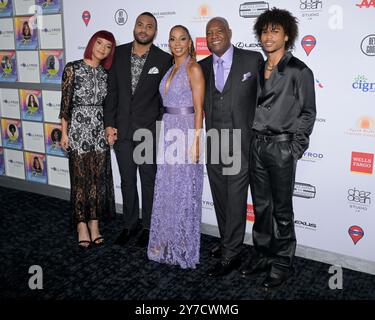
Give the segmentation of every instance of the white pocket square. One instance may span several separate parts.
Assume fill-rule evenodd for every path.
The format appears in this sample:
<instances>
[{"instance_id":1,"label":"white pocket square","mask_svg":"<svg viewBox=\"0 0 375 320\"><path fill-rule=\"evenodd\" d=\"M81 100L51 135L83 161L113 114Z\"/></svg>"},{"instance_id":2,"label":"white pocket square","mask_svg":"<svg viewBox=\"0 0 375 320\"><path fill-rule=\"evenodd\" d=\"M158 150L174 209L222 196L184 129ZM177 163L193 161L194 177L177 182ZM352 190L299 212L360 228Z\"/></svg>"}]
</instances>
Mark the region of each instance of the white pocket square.
<instances>
[{"instance_id":1,"label":"white pocket square","mask_svg":"<svg viewBox=\"0 0 375 320\"><path fill-rule=\"evenodd\" d=\"M159 74L159 69L157 67L153 67L149 69L148 74Z\"/></svg>"},{"instance_id":2,"label":"white pocket square","mask_svg":"<svg viewBox=\"0 0 375 320\"><path fill-rule=\"evenodd\" d=\"M243 74L242 81L243 82L250 78L251 76L251 72L246 72L248 73Z\"/></svg>"}]
</instances>

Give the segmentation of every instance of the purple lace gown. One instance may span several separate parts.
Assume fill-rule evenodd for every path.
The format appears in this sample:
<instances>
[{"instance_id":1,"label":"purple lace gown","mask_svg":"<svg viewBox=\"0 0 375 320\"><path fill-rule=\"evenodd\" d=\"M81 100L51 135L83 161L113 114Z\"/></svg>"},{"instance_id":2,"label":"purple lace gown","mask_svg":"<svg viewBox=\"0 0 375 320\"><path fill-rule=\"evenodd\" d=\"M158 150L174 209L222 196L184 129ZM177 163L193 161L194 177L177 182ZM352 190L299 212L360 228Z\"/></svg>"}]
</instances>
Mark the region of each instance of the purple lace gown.
<instances>
[{"instance_id":1,"label":"purple lace gown","mask_svg":"<svg viewBox=\"0 0 375 320\"><path fill-rule=\"evenodd\" d=\"M164 132L161 131L158 148L158 163L151 220L150 237L147 254L150 260L175 265L179 265L183 268L195 268L199 262L200 240L200 228L202 211L203 165L191 163L189 152L192 140L188 140L188 128L190 134L194 135L194 113L186 114L176 114L164 113L163 118ZM184 108L193 106L192 92L190 86L186 68L189 57L179 68L172 79L166 93L166 82L173 68L169 69L162 80L159 88L163 101L164 107L173 108ZM179 129L179 138L185 138L185 149L183 153L176 152L168 155L168 148L171 149L171 145L177 141L182 141L175 137L174 141L165 136L170 129ZM171 164L170 157L174 157L178 164Z\"/></svg>"}]
</instances>

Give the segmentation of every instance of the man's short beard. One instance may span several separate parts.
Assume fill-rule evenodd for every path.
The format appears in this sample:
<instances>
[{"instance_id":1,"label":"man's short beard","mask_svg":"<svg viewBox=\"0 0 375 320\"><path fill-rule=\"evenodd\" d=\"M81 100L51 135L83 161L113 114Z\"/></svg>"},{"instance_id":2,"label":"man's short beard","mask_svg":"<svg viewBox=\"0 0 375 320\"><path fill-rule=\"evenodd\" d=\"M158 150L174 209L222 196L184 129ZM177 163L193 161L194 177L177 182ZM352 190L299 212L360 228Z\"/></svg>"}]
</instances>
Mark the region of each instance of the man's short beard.
<instances>
[{"instance_id":1,"label":"man's short beard","mask_svg":"<svg viewBox=\"0 0 375 320\"><path fill-rule=\"evenodd\" d=\"M155 34L152 38L144 40L140 40L136 35L137 34L134 34L134 38L137 43L143 45L147 45L153 42L155 37Z\"/></svg>"}]
</instances>

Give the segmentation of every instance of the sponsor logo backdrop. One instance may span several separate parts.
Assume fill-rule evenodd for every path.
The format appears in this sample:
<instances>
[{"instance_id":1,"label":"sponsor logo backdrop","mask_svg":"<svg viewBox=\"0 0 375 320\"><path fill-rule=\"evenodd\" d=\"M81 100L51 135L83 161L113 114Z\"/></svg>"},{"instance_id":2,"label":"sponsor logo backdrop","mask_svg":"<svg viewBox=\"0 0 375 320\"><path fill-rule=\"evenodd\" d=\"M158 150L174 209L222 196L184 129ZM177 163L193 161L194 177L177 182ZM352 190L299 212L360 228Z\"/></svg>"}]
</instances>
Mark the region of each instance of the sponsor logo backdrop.
<instances>
[{"instance_id":1,"label":"sponsor logo backdrop","mask_svg":"<svg viewBox=\"0 0 375 320\"><path fill-rule=\"evenodd\" d=\"M66 0L58 2L63 4L63 20L60 14L60 8L44 8L42 14L51 14L34 29L38 31L39 59L24 58L25 54L15 54L16 39L12 42L11 37L16 37L17 29L9 21L13 15L7 8L2 8L0 26L2 30L0 52L0 82L14 82L19 76L26 82L34 71L39 69L40 79L34 78L34 82L58 83L64 62L82 58L85 47L92 34L102 28L114 32L118 45L133 40L133 28L137 15L144 11L151 11L157 17L159 28L155 44L168 52L168 33L173 25L182 24L188 27L196 45L198 60L209 54L205 41L205 27L208 20L215 16L224 16L229 22L233 33L232 42L235 46L245 49L262 51L251 29L256 18L263 10L274 6L292 11L299 20L300 31L294 54L305 62L314 72L316 85L317 118L309 149L298 164L294 196L295 224L299 244L368 260L375 261L375 252L372 246L375 241L375 211L372 201L375 190L374 171L375 137L375 112L374 107L375 79L373 71L375 66L375 34L373 26L373 16L375 8L373 1L295 0L246 1L192 0L188 2L177 2L173 0L125 2L121 0L112 0L104 3L98 0ZM0 173L20 179L25 179L25 163L23 152L16 149L22 148L22 124L20 110L13 106L19 102L18 90L0 89L2 119L1 124L2 139L0 157ZM69 188L69 178L67 160L60 151L58 144L54 146L51 140L52 129L58 130L58 92L42 90L41 101L45 122L44 135L48 184ZM217 225L209 184L205 174L202 222ZM41 1L14 1L14 16L30 16L29 7ZM42 145L34 139L39 139L40 129L36 124L37 136L26 136L25 145L32 152L42 152ZM115 178L116 202L122 204L118 171L115 157L112 157ZM252 199L249 191L247 217L247 232L251 233L254 217ZM18 144L9 140L9 126L13 122L19 135ZM47 67L52 58L56 67L51 71ZM60 46L65 38L65 54ZM66 33L62 38L62 27ZM28 130L33 127L24 125Z\"/></svg>"}]
</instances>

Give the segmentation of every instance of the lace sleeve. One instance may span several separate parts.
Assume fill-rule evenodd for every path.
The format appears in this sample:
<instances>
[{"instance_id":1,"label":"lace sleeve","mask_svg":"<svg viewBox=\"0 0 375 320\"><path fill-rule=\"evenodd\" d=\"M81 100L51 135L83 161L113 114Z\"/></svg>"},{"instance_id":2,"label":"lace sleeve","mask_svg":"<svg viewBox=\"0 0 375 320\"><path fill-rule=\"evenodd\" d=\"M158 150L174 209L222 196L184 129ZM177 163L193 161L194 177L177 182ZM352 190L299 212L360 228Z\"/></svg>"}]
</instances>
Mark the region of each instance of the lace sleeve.
<instances>
[{"instance_id":1,"label":"lace sleeve","mask_svg":"<svg viewBox=\"0 0 375 320\"><path fill-rule=\"evenodd\" d=\"M74 85L74 74L73 65L72 63L68 63L65 67L63 72L62 79L62 91L61 102L59 118L63 118L68 121L70 120L71 114L72 101Z\"/></svg>"}]
</instances>

